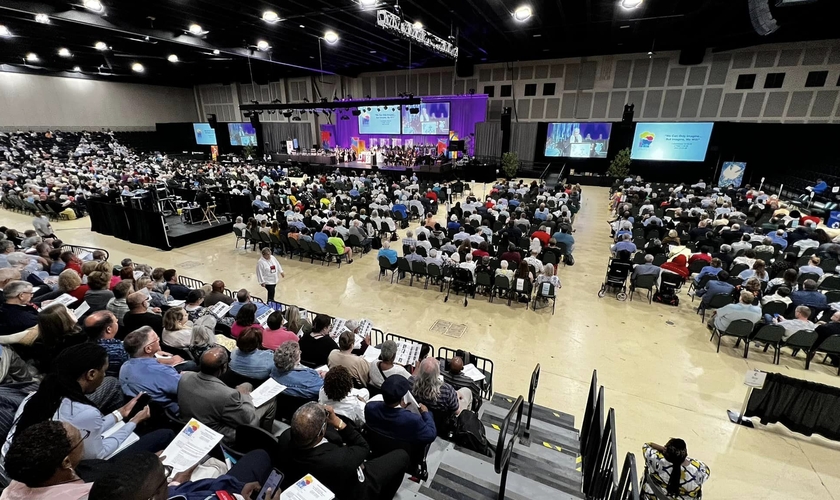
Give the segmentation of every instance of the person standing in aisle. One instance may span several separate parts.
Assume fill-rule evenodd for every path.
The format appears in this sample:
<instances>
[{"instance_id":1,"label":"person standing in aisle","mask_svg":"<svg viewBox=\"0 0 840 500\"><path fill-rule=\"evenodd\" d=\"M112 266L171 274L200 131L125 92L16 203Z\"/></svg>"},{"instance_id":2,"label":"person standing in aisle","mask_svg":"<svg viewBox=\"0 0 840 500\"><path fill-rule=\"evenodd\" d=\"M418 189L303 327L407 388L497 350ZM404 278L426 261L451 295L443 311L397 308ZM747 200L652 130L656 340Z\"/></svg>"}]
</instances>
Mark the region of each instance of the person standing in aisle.
<instances>
[{"instance_id":1,"label":"person standing in aisle","mask_svg":"<svg viewBox=\"0 0 840 500\"><path fill-rule=\"evenodd\" d=\"M286 277L279 263L273 255L270 248L264 248L262 251L262 258L259 259L256 270L257 279L261 286L267 289L267 301L274 301L276 286L278 282L278 276Z\"/></svg>"}]
</instances>

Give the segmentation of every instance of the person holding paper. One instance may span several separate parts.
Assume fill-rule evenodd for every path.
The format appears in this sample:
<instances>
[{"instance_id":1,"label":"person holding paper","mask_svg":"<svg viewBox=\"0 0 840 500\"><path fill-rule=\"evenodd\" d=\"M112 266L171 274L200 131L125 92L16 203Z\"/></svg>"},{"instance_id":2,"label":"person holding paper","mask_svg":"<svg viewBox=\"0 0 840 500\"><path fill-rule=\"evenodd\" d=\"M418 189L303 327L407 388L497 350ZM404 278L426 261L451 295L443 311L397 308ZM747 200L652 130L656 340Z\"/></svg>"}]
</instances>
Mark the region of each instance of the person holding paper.
<instances>
[{"instance_id":1,"label":"person holding paper","mask_svg":"<svg viewBox=\"0 0 840 500\"><path fill-rule=\"evenodd\" d=\"M337 416L331 407L312 402L304 405L296 411L292 418L291 425L278 439L280 451L278 458L280 468L285 474L283 487L288 488L306 474L311 474L335 494L337 500L376 499L393 499L410 464L410 459L406 450L395 450L375 459L366 461L370 452L369 445L355 427L347 424Z\"/></svg>"},{"instance_id":2,"label":"person holding paper","mask_svg":"<svg viewBox=\"0 0 840 500\"><path fill-rule=\"evenodd\" d=\"M462 410L471 408L472 403L472 394L469 389L463 388L456 391L451 385L442 381L439 363L435 358L427 358L422 360L411 379L412 385L411 391L417 401L426 405L433 411L438 413L445 419L449 414L458 415Z\"/></svg>"},{"instance_id":3,"label":"person holding paper","mask_svg":"<svg viewBox=\"0 0 840 500\"><path fill-rule=\"evenodd\" d=\"M82 459L104 459L114 453L132 433L137 425L150 417L149 407L144 408L127 423L107 437L105 432L117 425L121 425L124 418L128 416L137 401L137 396L122 407L105 416L88 397L102 384L108 364L107 353L103 347L90 342L69 347L56 358L54 371L42 381L37 392L25 399L15 416L15 424L7 437L3 450L5 455L17 434L40 422L47 420L58 420L67 422L88 434ZM134 451L145 450L155 452L164 449L174 436L172 430L160 430L148 434L131 446Z\"/></svg>"},{"instance_id":4,"label":"person holding paper","mask_svg":"<svg viewBox=\"0 0 840 500\"><path fill-rule=\"evenodd\" d=\"M433 415L424 404L420 404L415 408L420 414L406 408L410 405L404 399L412 384L408 380L402 377L389 377L382 386L382 401L372 401L366 405L364 410L367 426L373 431L395 440L419 444L427 444L432 442L438 437Z\"/></svg>"},{"instance_id":5,"label":"person holding paper","mask_svg":"<svg viewBox=\"0 0 840 500\"><path fill-rule=\"evenodd\" d=\"M449 362L448 370L442 370L444 382L450 385L457 390L465 388L469 390L472 395L472 410L477 412L480 407L482 399L481 398L482 382L478 382L464 374L464 360L459 356L454 356Z\"/></svg>"},{"instance_id":6,"label":"person holding paper","mask_svg":"<svg viewBox=\"0 0 840 500\"><path fill-rule=\"evenodd\" d=\"M262 333L262 346L266 349L275 349L285 342L290 341L298 342L299 338L296 334L283 326L284 319L281 311L275 311L267 318L265 328Z\"/></svg>"},{"instance_id":7,"label":"person holding paper","mask_svg":"<svg viewBox=\"0 0 840 500\"><path fill-rule=\"evenodd\" d=\"M369 377L370 365L362 356L354 355L353 352L356 336L354 332L345 330L339 337L339 350L334 350L329 354L327 364L330 369L339 366L345 367L348 371L351 377L366 387L369 381Z\"/></svg>"},{"instance_id":8,"label":"person holding paper","mask_svg":"<svg viewBox=\"0 0 840 500\"><path fill-rule=\"evenodd\" d=\"M316 371L301 364L301 351L298 342L289 341L281 345L274 353L274 366L270 377L280 384L288 387L283 393L288 396L315 400L318 396L323 383L321 375Z\"/></svg>"},{"instance_id":9,"label":"person holding paper","mask_svg":"<svg viewBox=\"0 0 840 500\"><path fill-rule=\"evenodd\" d=\"M333 408L336 413L349 419L356 425L360 427L365 424L365 404L369 398L369 392L365 389L357 390L353 388L353 377L345 366L336 366L328 371L324 377L324 384L319 393L319 402Z\"/></svg>"},{"instance_id":10,"label":"person holding paper","mask_svg":"<svg viewBox=\"0 0 840 500\"><path fill-rule=\"evenodd\" d=\"M234 388L227 387L219 378L228 370L228 354L222 347L215 347L204 353L200 359L200 373L190 372L182 374L177 393L181 417L186 419L194 418L222 434L226 444L232 444L235 439L237 426L242 425L259 426L270 432L276 411L276 403L273 399L256 410L250 394L254 389L250 383L244 383Z\"/></svg>"},{"instance_id":11,"label":"person holding paper","mask_svg":"<svg viewBox=\"0 0 840 500\"><path fill-rule=\"evenodd\" d=\"M410 377L409 372L402 366L395 364L395 360L397 352L397 343L392 340L387 340L381 344L380 352L378 360L371 361L369 371L369 385L377 388L381 387L385 380L393 375L397 375L407 379Z\"/></svg>"},{"instance_id":12,"label":"person holding paper","mask_svg":"<svg viewBox=\"0 0 840 500\"><path fill-rule=\"evenodd\" d=\"M274 302L276 286L279 280L278 276L286 277L279 263L273 255L271 249L267 247L262 250L262 256L259 260L256 269L256 277L261 286L267 290L267 302Z\"/></svg>"}]
</instances>

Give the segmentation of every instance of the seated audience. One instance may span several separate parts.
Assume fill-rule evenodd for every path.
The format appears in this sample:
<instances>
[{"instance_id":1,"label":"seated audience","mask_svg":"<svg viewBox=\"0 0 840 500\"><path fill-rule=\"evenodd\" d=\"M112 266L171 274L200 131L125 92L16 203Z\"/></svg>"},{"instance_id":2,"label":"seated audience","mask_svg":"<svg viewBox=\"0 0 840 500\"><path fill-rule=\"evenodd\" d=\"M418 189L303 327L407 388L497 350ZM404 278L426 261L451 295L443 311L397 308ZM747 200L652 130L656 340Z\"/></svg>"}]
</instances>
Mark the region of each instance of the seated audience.
<instances>
[{"instance_id":1,"label":"seated audience","mask_svg":"<svg viewBox=\"0 0 840 500\"><path fill-rule=\"evenodd\" d=\"M128 396L134 397L144 392L151 396L151 400L161 405L175 414L180 410L177 402L177 391L180 375L173 367L160 363L156 359L156 354L161 353L160 346L160 339L151 327L146 326L131 332L124 338L124 348L131 358L122 365L119 377L123 392Z\"/></svg>"},{"instance_id":2,"label":"seated audience","mask_svg":"<svg viewBox=\"0 0 840 500\"><path fill-rule=\"evenodd\" d=\"M144 326L148 326L158 335L163 335L163 323L159 308L150 308L149 303L150 299L145 293L137 291L129 295L127 299L127 304L129 308L129 312L123 317L123 327L120 331L131 332Z\"/></svg>"},{"instance_id":3,"label":"seated audience","mask_svg":"<svg viewBox=\"0 0 840 500\"><path fill-rule=\"evenodd\" d=\"M189 347L193 324L189 320L186 311L180 307L170 307L163 316L163 327L162 342L168 346L178 349L185 349Z\"/></svg>"},{"instance_id":4,"label":"seated audience","mask_svg":"<svg viewBox=\"0 0 840 500\"><path fill-rule=\"evenodd\" d=\"M262 330L262 326L256 321L257 306L252 303L247 303L242 306L236 314L234 323L231 326L231 334L235 339L245 328L256 328Z\"/></svg>"},{"instance_id":5,"label":"seated audience","mask_svg":"<svg viewBox=\"0 0 840 500\"><path fill-rule=\"evenodd\" d=\"M97 311L87 316L84 321L85 333L90 340L97 343L105 349L108 355L108 359L109 365L106 371L106 376L118 377L120 368L129 358L122 341L116 338L119 326L116 316L109 311Z\"/></svg>"},{"instance_id":6,"label":"seated audience","mask_svg":"<svg viewBox=\"0 0 840 500\"><path fill-rule=\"evenodd\" d=\"M369 375L370 365L363 357L353 354L355 339L355 333L351 331L344 331L339 337L339 349L331 352L328 357L327 365L331 369L337 366L342 366L346 368L353 379L362 385L366 386L369 381Z\"/></svg>"},{"instance_id":7,"label":"seated audience","mask_svg":"<svg viewBox=\"0 0 840 500\"><path fill-rule=\"evenodd\" d=\"M824 270L820 266L821 261L820 257L814 255L810 257L808 264L800 267L798 272L801 274L815 274L821 277L824 273Z\"/></svg>"},{"instance_id":8,"label":"seated audience","mask_svg":"<svg viewBox=\"0 0 840 500\"><path fill-rule=\"evenodd\" d=\"M319 367L327 364L330 353L335 350L339 349L338 345L329 335L331 327L331 318L325 314L320 314L315 317L311 333L302 336L299 341L303 362L308 366Z\"/></svg>"},{"instance_id":9,"label":"seated audience","mask_svg":"<svg viewBox=\"0 0 840 500\"><path fill-rule=\"evenodd\" d=\"M765 320L768 324L777 324L786 329L782 340L787 341L791 336L799 331L815 331L816 325L809 320L812 310L806 306L797 306L794 311L794 319L786 319L782 316L778 316L773 318L768 314L764 314Z\"/></svg>"},{"instance_id":10,"label":"seated audience","mask_svg":"<svg viewBox=\"0 0 840 500\"><path fill-rule=\"evenodd\" d=\"M709 320L709 328L713 326L722 332L726 330L733 321L743 319L748 320L754 324L758 323L761 319L761 307L754 305L755 297L751 292L745 290L740 293L739 302L727 305L714 311Z\"/></svg>"},{"instance_id":11,"label":"seated audience","mask_svg":"<svg viewBox=\"0 0 840 500\"><path fill-rule=\"evenodd\" d=\"M277 348L274 353L274 367L271 372L271 378L288 388L282 392L286 396L316 400L323 385L323 380L320 374L312 369L301 365L301 351L298 342L288 341Z\"/></svg>"},{"instance_id":12,"label":"seated audience","mask_svg":"<svg viewBox=\"0 0 840 500\"><path fill-rule=\"evenodd\" d=\"M333 408L335 413L348 419L360 428L365 424L365 407L369 394L367 390L354 390L354 380L349 370L343 366L339 365L332 368L324 375L323 386L319 393L319 402Z\"/></svg>"},{"instance_id":13,"label":"seated audience","mask_svg":"<svg viewBox=\"0 0 840 500\"><path fill-rule=\"evenodd\" d=\"M808 279L803 282L802 289L792 292L790 296L793 306L805 305L813 309L825 309L828 305L826 296L817 290L818 285L814 280Z\"/></svg>"},{"instance_id":14,"label":"seated audience","mask_svg":"<svg viewBox=\"0 0 840 500\"><path fill-rule=\"evenodd\" d=\"M204 308L209 308L220 302L230 305L233 303L234 299L225 293L225 283L220 280L212 281L211 288L211 292L204 297L203 304Z\"/></svg>"},{"instance_id":15,"label":"seated audience","mask_svg":"<svg viewBox=\"0 0 840 500\"><path fill-rule=\"evenodd\" d=\"M650 275L658 277L661 272L661 268L653 264L654 259L654 255L648 254L645 257L645 264L639 264L635 266L631 275L631 283L635 283L636 279L640 276Z\"/></svg>"},{"instance_id":16,"label":"seated audience","mask_svg":"<svg viewBox=\"0 0 840 500\"><path fill-rule=\"evenodd\" d=\"M177 271L174 269L167 269L163 274L163 280L165 284L165 290L169 291L171 296L176 300L186 300L190 290L189 288L178 283Z\"/></svg>"},{"instance_id":17,"label":"seated audience","mask_svg":"<svg viewBox=\"0 0 840 500\"><path fill-rule=\"evenodd\" d=\"M106 306L106 309L115 315L119 323L122 323L123 318L129 310L126 299L128 295L134 292L133 286L133 282L130 278L119 282L113 289L113 298L109 300Z\"/></svg>"},{"instance_id":18,"label":"seated audience","mask_svg":"<svg viewBox=\"0 0 840 500\"><path fill-rule=\"evenodd\" d=\"M4 286L3 293L5 302L0 310L0 335L8 335L18 333L38 325L38 310L31 302L33 295L33 285L26 281L11 281Z\"/></svg>"},{"instance_id":19,"label":"seated audience","mask_svg":"<svg viewBox=\"0 0 840 500\"><path fill-rule=\"evenodd\" d=\"M403 377L391 377L385 381L382 387L382 401L373 401L367 404L364 409L366 424L371 430L394 440L410 443L425 444L433 442L438 437L433 415L424 404L420 403L419 408L420 414L418 415L407 409L404 398L411 388L411 383Z\"/></svg>"},{"instance_id":20,"label":"seated audience","mask_svg":"<svg viewBox=\"0 0 840 500\"><path fill-rule=\"evenodd\" d=\"M263 350L263 333L260 329L254 328L247 328L240 333L236 341L236 349L232 351L230 359L230 369L234 372L242 376L259 380L264 380L268 379L274 366L274 352L271 350Z\"/></svg>"},{"instance_id":21,"label":"seated audience","mask_svg":"<svg viewBox=\"0 0 840 500\"><path fill-rule=\"evenodd\" d=\"M441 370L444 382L450 385L457 390L468 388L472 395L472 410L477 412L481 405L482 399L481 393L482 389L478 382L463 374L464 360L459 356L454 356L449 362L449 368Z\"/></svg>"},{"instance_id":22,"label":"seated audience","mask_svg":"<svg viewBox=\"0 0 840 500\"><path fill-rule=\"evenodd\" d=\"M385 380L393 375L397 375L407 379L410 377L409 372L403 367L394 363L397 351L397 344L392 340L386 340L381 344L379 359L370 363L369 372L369 384L377 388L381 387Z\"/></svg>"},{"instance_id":23,"label":"seated audience","mask_svg":"<svg viewBox=\"0 0 840 500\"><path fill-rule=\"evenodd\" d=\"M439 362L433 358L427 358L421 361L411 379L412 385L411 391L417 402L425 404L429 409L445 418L449 415L458 415L462 410L471 408L472 402L472 392L467 388L463 388L456 391L451 385L443 382L440 371Z\"/></svg>"},{"instance_id":24,"label":"seated audience","mask_svg":"<svg viewBox=\"0 0 840 500\"><path fill-rule=\"evenodd\" d=\"M710 468L703 463L688 457L686 443L681 439L674 438L668 441L664 447L653 443L648 443L643 446L643 452L646 468L650 470L650 478L660 489L665 490L669 498L677 499L696 498L702 498L702 486L708 479L710 475ZM649 485L643 485L644 495L646 499L656 498ZM675 467L679 467L679 473L675 473Z\"/></svg>"},{"instance_id":25,"label":"seated audience","mask_svg":"<svg viewBox=\"0 0 840 500\"><path fill-rule=\"evenodd\" d=\"M85 293L84 300L90 307L90 312L93 312L106 309L108 302L115 297L113 293L109 288L111 281L111 276L107 273L103 271L95 271L88 275L87 283L89 290Z\"/></svg>"}]
</instances>

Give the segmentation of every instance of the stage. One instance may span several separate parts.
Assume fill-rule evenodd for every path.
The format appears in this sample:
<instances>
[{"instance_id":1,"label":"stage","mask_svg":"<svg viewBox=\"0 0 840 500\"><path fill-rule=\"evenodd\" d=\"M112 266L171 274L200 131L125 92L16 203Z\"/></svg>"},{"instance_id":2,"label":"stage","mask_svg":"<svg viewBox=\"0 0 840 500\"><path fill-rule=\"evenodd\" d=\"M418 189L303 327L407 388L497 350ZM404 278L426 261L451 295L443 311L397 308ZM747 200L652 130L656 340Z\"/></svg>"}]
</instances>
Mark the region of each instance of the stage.
<instances>
[{"instance_id":1,"label":"stage","mask_svg":"<svg viewBox=\"0 0 840 500\"><path fill-rule=\"evenodd\" d=\"M223 235L232 234L233 222L220 219L221 224L213 222L212 226L206 223L190 225L183 222L180 216L170 216L164 218L168 226L167 237L171 248L179 248Z\"/></svg>"},{"instance_id":2,"label":"stage","mask_svg":"<svg viewBox=\"0 0 840 500\"><path fill-rule=\"evenodd\" d=\"M364 162L355 161L340 163L336 165L327 166L322 164L299 165L309 175L319 174L323 172L330 173L334 172L336 167L341 170L379 171L385 174L391 174L408 175L410 171L420 177L424 177L437 180L448 176L453 172L453 168L452 164L440 165L418 165L411 167L407 166L391 165L373 166Z\"/></svg>"}]
</instances>

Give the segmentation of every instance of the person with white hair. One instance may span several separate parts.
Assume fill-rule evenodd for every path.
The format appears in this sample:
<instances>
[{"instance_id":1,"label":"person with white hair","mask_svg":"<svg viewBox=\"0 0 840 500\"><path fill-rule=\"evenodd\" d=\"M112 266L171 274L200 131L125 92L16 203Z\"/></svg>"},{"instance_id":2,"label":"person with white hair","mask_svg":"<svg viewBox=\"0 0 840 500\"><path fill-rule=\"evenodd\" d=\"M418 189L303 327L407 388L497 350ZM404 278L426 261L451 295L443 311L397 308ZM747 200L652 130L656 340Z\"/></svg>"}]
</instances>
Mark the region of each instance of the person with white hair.
<instances>
[{"instance_id":1,"label":"person with white hair","mask_svg":"<svg viewBox=\"0 0 840 500\"><path fill-rule=\"evenodd\" d=\"M38 310L30 304L33 296L33 285L26 281L11 281L4 286L3 293L5 302L0 309L0 335L8 335L21 332L37 325L38 321Z\"/></svg>"},{"instance_id":2,"label":"person with white hair","mask_svg":"<svg viewBox=\"0 0 840 500\"><path fill-rule=\"evenodd\" d=\"M509 269L509 262L506 260L501 260L500 264L500 268L495 271L495 276L502 276L507 278L511 283L514 277L514 273L513 270Z\"/></svg>"},{"instance_id":3,"label":"person with white hair","mask_svg":"<svg viewBox=\"0 0 840 500\"><path fill-rule=\"evenodd\" d=\"M239 229L240 231L244 230L247 226L243 221L243 217L239 216L238 216L234 225L232 226L236 229Z\"/></svg>"},{"instance_id":4,"label":"person with white hair","mask_svg":"<svg viewBox=\"0 0 840 500\"><path fill-rule=\"evenodd\" d=\"M474 281L475 278L476 263L473 260L473 254L467 253L464 257L464 262L460 263L458 267L469 270ZM456 253L452 255L459 255Z\"/></svg>"},{"instance_id":5,"label":"person with white hair","mask_svg":"<svg viewBox=\"0 0 840 500\"><path fill-rule=\"evenodd\" d=\"M463 388L456 391L451 385L442 381L439 361L434 358L425 358L419 365L412 379L408 379L412 383L411 392L415 399L426 406L443 420L447 419L449 415L458 415L465 409L471 408L473 396L469 388Z\"/></svg>"}]
</instances>

